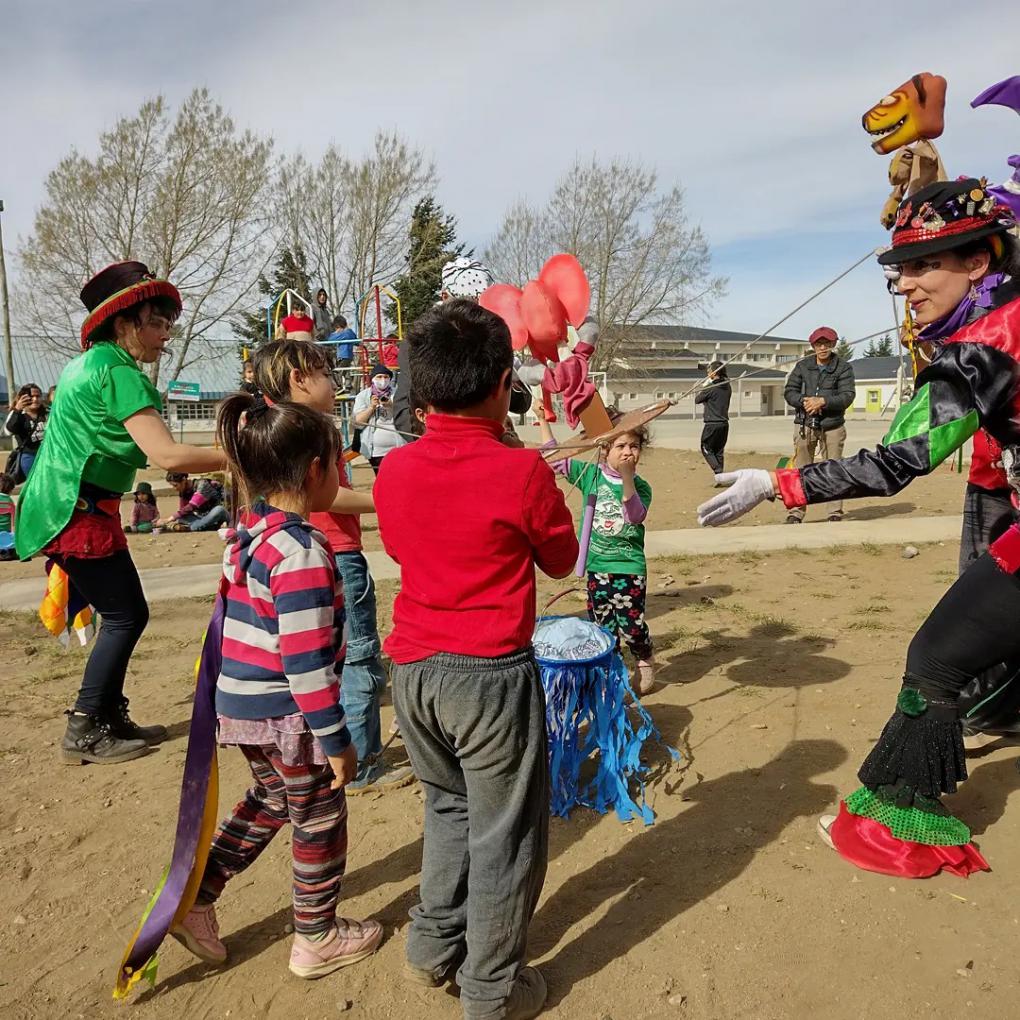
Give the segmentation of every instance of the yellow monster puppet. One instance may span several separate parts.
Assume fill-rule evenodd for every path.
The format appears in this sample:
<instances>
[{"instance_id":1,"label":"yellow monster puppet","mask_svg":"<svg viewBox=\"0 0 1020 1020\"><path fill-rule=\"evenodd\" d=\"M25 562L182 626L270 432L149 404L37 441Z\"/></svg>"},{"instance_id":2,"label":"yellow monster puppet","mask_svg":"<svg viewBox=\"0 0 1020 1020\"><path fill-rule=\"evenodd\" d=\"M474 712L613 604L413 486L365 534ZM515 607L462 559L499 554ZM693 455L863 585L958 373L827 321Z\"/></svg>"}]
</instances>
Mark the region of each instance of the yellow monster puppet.
<instances>
[{"instance_id":1,"label":"yellow monster puppet","mask_svg":"<svg viewBox=\"0 0 1020 1020\"><path fill-rule=\"evenodd\" d=\"M882 210L880 221L886 229L892 229L898 206L904 197L933 182L948 179L940 155L931 140L940 137L944 128L944 113L947 83L941 76L923 72L914 76L880 101L862 116L862 126L873 138L872 147L880 156L896 152L889 166L889 180L893 189Z\"/></svg>"}]
</instances>

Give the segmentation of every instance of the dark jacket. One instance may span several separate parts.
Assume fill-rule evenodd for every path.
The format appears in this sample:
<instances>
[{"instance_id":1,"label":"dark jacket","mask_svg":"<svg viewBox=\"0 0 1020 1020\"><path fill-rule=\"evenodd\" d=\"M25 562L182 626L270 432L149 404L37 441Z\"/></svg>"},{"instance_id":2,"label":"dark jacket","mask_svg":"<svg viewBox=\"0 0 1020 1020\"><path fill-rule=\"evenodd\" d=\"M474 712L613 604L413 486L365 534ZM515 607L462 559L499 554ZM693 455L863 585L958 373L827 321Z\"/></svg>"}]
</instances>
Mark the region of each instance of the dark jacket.
<instances>
[{"instance_id":1,"label":"dark jacket","mask_svg":"<svg viewBox=\"0 0 1020 1020\"><path fill-rule=\"evenodd\" d=\"M1020 300L1012 300L960 330L935 348L931 363L917 376L913 400L901 407L881 445L874 450L862 450L853 457L778 472L784 496L791 492L809 504L866 496L895 494L917 477L931 472L969 439L981 426L1010 454L1009 463L1020 462L1020 419L1015 410L1020 400Z\"/></svg>"},{"instance_id":2,"label":"dark jacket","mask_svg":"<svg viewBox=\"0 0 1020 1020\"><path fill-rule=\"evenodd\" d=\"M705 424L719 424L728 423L728 412L732 394L732 388L728 380L714 381L695 395L695 403L704 405L703 419Z\"/></svg>"},{"instance_id":3,"label":"dark jacket","mask_svg":"<svg viewBox=\"0 0 1020 1020\"><path fill-rule=\"evenodd\" d=\"M821 414L820 427L822 431L829 431L843 426L845 422L845 412L855 399L855 378L851 364L834 354L827 366L820 366L813 354L798 362L788 377L784 392L784 397L788 405L801 412L796 421L801 422L803 397L818 396L825 398L825 405Z\"/></svg>"},{"instance_id":4,"label":"dark jacket","mask_svg":"<svg viewBox=\"0 0 1020 1020\"><path fill-rule=\"evenodd\" d=\"M18 410L11 411L4 425L4 430L15 439L17 450L24 452L37 452L41 445L47 424L48 412L46 408L42 407L38 416L34 418Z\"/></svg>"},{"instance_id":5,"label":"dark jacket","mask_svg":"<svg viewBox=\"0 0 1020 1020\"><path fill-rule=\"evenodd\" d=\"M408 343L401 343L398 349L398 377L400 385L394 395L392 406L393 425L407 443L416 439L414 426L415 422L411 401L413 383L411 375ZM514 373L509 410L510 414L524 414L531 408L533 400L530 390Z\"/></svg>"}]
</instances>

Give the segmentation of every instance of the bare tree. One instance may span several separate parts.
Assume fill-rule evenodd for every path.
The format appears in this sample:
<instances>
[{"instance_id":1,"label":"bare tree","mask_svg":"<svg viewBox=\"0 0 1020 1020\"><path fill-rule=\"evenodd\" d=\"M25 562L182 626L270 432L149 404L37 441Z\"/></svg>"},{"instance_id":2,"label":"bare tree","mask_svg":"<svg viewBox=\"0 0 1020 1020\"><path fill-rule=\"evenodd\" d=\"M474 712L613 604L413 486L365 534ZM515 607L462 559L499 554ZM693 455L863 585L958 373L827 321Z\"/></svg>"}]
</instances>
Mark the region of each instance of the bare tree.
<instances>
[{"instance_id":1,"label":"bare tree","mask_svg":"<svg viewBox=\"0 0 1020 1020\"><path fill-rule=\"evenodd\" d=\"M548 230L541 212L521 198L509 208L497 233L484 253L485 260L499 281L520 287L538 274L544 261L550 254L547 240Z\"/></svg>"},{"instance_id":2,"label":"bare tree","mask_svg":"<svg viewBox=\"0 0 1020 1020\"><path fill-rule=\"evenodd\" d=\"M359 161L346 158L335 146L330 146L315 166L300 156L281 163L277 194L277 219L281 230L280 243L291 248L301 247L308 256L309 274L329 290L335 308L340 308L364 294L373 282L390 283L403 271L408 228L415 205L436 187L436 170L423 151L410 146L395 133L378 132L371 153Z\"/></svg>"},{"instance_id":3,"label":"bare tree","mask_svg":"<svg viewBox=\"0 0 1020 1020\"><path fill-rule=\"evenodd\" d=\"M602 332L595 366L602 369L612 362L628 327L646 322L682 322L703 314L725 290L726 279L712 275L709 245L700 228L689 223L682 188L675 186L661 193L655 172L636 163L615 161L604 165L594 158L586 162L578 161L557 183L547 206L538 211L520 202L510 209L486 253L499 277L518 284L534 276L543 261L561 250L575 254L585 268L592 288L592 312Z\"/></svg>"},{"instance_id":4,"label":"bare tree","mask_svg":"<svg viewBox=\"0 0 1020 1020\"><path fill-rule=\"evenodd\" d=\"M77 296L84 280L110 262L131 259L143 260L156 274L170 278L182 292L185 313L176 327L172 379L187 362L190 344L233 314L248 294L272 250L265 240L272 141L238 129L204 88L189 95L172 120L162 97L145 102L134 117L124 118L99 137L98 154L93 160L73 150L47 177L45 203L36 215L33 234L20 247L24 278L32 282L21 294L31 325L65 345L84 314Z\"/></svg>"}]
</instances>

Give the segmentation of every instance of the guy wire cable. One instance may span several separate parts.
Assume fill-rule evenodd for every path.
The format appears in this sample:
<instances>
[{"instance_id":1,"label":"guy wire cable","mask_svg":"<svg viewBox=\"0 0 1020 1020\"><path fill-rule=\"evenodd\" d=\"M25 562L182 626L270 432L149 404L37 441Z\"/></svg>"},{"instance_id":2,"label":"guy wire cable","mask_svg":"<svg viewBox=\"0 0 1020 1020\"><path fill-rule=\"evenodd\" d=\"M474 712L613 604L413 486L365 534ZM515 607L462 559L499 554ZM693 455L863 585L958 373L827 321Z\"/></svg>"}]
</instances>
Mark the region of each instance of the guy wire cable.
<instances>
[{"instance_id":1,"label":"guy wire cable","mask_svg":"<svg viewBox=\"0 0 1020 1020\"><path fill-rule=\"evenodd\" d=\"M726 360L722 362L722 367L726 367L753 346L770 335L774 329L781 325L812 301L838 282L867 260L878 253L881 249L872 249L827 283L812 294L788 313ZM689 396L700 387L695 386L679 396L678 400L682 400Z\"/></svg>"}]
</instances>

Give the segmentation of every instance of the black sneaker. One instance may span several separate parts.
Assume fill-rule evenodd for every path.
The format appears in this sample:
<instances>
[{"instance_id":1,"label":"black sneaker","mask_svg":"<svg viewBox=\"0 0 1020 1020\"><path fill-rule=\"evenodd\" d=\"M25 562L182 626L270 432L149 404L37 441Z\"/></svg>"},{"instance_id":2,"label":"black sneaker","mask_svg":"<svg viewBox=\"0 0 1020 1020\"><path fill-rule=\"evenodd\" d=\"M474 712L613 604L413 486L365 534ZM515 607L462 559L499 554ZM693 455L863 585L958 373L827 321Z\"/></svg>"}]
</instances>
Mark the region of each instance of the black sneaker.
<instances>
[{"instance_id":1,"label":"black sneaker","mask_svg":"<svg viewBox=\"0 0 1020 1020\"><path fill-rule=\"evenodd\" d=\"M99 764L111 764L132 760L148 753L148 746L143 739L123 739L115 735L108 720L90 714L70 710L65 713L68 718L67 728L61 744L62 757L65 763L78 765L88 762Z\"/></svg>"},{"instance_id":2,"label":"black sneaker","mask_svg":"<svg viewBox=\"0 0 1020 1020\"><path fill-rule=\"evenodd\" d=\"M168 737L168 730L163 725L145 726L139 726L130 717L128 709L128 699L122 698L117 703L115 707L108 711L108 720L112 735L118 738L126 740L142 740L148 745L155 745L160 743Z\"/></svg>"}]
</instances>

